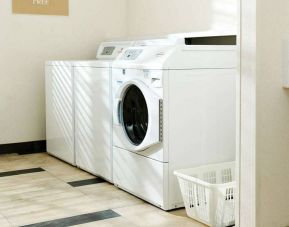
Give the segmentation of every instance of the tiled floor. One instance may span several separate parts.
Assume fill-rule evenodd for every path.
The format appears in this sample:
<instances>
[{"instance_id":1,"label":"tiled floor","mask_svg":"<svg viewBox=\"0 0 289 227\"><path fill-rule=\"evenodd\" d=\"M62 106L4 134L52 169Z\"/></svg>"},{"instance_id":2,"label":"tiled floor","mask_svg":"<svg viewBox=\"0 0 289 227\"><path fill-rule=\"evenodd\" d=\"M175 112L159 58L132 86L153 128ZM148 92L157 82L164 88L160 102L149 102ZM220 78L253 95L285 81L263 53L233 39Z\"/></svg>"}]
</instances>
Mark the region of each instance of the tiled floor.
<instances>
[{"instance_id":1,"label":"tiled floor","mask_svg":"<svg viewBox=\"0 0 289 227\"><path fill-rule=\"evenodd\" d=\"M118 226L132 227L136 226L175 227L203 227L205 226L186 217L183 209L171 212L165 212L125 192L106 182L98 182L88 185L73 187L68 182L92 179L96 177L71 166L44 153L39 154L21 155L1 155L0 157L0 227L13 226L22 226L29 225L37 227L40 226L68 226L69 221L85 219L90 220L82 223L76 226ZM42 168L44 171L37 169L31 173L25 173L17 175L6 176L1 173L32 168ZM56 221L61 218L60 222Z\"/></svg>"}]
</instances>

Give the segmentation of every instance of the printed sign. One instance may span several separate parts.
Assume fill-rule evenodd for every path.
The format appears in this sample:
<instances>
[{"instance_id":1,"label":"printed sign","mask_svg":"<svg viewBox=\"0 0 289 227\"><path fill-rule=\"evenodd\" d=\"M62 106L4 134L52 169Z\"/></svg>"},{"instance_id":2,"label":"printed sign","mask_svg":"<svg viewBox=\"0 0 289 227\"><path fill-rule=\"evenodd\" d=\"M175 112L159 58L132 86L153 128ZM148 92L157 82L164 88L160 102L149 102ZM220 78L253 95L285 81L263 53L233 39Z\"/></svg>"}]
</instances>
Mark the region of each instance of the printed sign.
<instances>
[{"instance_id":1,"label":"printed sign","mask_svg":"<svg viewBox=\"0 0 289 227\"><path fill-rule=\"evenodd\" d=\"M13 13L18 14L35 14L54 15L63 15L68 16L69 12L69 0L12 0L12 5Z\"/></svg>"}]
</instances>

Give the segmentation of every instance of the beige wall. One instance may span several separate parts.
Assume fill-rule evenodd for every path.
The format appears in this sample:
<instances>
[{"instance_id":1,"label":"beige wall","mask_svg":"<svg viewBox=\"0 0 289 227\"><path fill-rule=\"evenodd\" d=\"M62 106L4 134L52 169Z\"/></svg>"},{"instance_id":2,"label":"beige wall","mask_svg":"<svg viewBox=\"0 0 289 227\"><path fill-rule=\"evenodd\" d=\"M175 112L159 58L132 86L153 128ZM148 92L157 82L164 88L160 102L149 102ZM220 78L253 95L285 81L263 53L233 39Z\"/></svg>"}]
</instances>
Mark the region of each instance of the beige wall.
<instances>
[{"instance_id":1,"label":"beige wall","mask_svg":"<svg viewBox=\"0 0 289 227\"><path fill-rule=\"evenodd\" d=\"M289 143L289 89L282 89L282 83L283 41L289 41L289 2L280 0L276 1L266 0L242 0L243 10L243 35L242 39L247 41L243 43L242 48L243 56L242 60L243 68L242 77L247 78L247 82L242 88L250 90L254 87L256 98L256 114L252 110L251 114L243 115L242 122L255 123L256 132L253 136L254 131L247 131L255 141L251 141L251 144L256 145L256 156L249 154L250 149L242 150L243 153L248 153L247 159L242 160L248 164L250 163L255 167L256 173L255 184L242 184L243 191L249 191L256 186L256 227L278 227L289 226ZM243 216L243 226L250 226L245 224L249 216ZM250 209L250 203L248 199L244 204L244 211L246 204ZM246 193L250 200L254 200L250 193ZM256 24L256 29L250 29ZM244 107L249 100L242 106ZM254 93L251 98L254 99Z\"/></svg>"},{"instance_id":2,"label":"beige wall","mask_svg":"<svg viewBox=\"0 0 289 227\"><path fill-rule=\"evenodd\" d=\"M126 29L126 0L70 0L70 17L54 16L16 15L11 15L11 0L2 0L0 10L0 26L1 30L0 41L0 140L0 144L45 139L45 110L44 87L44 61L48 59L86 59L93 58L98 44L101 40L116 37L124 36Z\"/></svg>"},{"instance_id":3,"label":"beige wall","mask_svg":"<svg viewBox=\"0 0 289 227\"><path fill-rule=\"evenodd\" d=\"M285 226L289 225L289 89L282 89L282 52L283 40L289 41L289 2L280 0L276 1L266 0L257 0L257 87L256 94L257 98L256 108L257 124L257 135L256 146L257 152L256 156L257 172L257 206L257 222L259 227Z\"/></svg>"},{"instance_id":4,"label":"beige wall","mask_svg":"<svg viewBox=\"0 0 289 227\"><path fill-rule=\"evenodd\" d=\"M142 36L161 35L170 33L215 30L236 32L237 12L237 0L128 0L128 36Z\"/></svg>"}]
</instances>

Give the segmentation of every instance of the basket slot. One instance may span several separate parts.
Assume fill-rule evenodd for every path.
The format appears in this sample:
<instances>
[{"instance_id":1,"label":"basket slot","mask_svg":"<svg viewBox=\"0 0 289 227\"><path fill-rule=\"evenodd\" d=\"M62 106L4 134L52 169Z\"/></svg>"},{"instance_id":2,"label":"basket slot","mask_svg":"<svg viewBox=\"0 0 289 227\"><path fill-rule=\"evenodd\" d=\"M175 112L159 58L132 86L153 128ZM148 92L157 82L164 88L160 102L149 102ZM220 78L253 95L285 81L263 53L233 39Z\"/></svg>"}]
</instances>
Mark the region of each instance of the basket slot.
<instances>
[{"instance_id":1,"label":"basket slot","mask_svg":"<svg viewBox=\"0 0 289 227\"><path fill-rule=\"evenodd\" d=\"M197 193L196 197L197 199L197 206L202 206L207 205L206 192L204 187L200 186L196 186L197 190L196 189Z\"/></svg>"},{"instance_id":2,"label":"basket slot","mask_svg":"<svg viewBox=\"0 0 289 227\"><path fill-rule=\"evenodd\" d=\"M185 181L187 180L180 179L181 188L184 198L185 196L184 202L185 200L185 205L190 208L194 208L196 203L195 200L194 193L195 195L195 189L193 185L190 181Z\"/></svg>"},{"instance_id":3,"label":"basket slot","mask_svg":"<svg viewBox=\"0 0 289 227\"><path fill-rule=\"evenodd\" d=\"M226 201L231 200L235 199L234 198L234 188L227 188L226 190L225 199Z\"/></svg>"},{"instance_id":4,"label":"basket slot","mask_svg":"<svg viewBox=\"0 0 289 227\"><path fill-rule=\"evenodd\" d=\"M225 183L232 182L232 174L231 169L224 169L221 171L222 177L222 183Z\"/></svg>"},{"instance_id":5,"label":"basket slot","mask_svg":"<svg viewBox=\"0 0 289 227\"><path fill-rule=\"evenodd\" d=\"M194 185L195 190L196 210L197 215L202 219L208 219L209 213L209 209L208 205L206 192L206 188L200 185Z\"/></svg>"},{"instance_id":6,"label":"basket slot","mask_svg":"<svg viewBox=\"0 0 289 227\"><path fill-rule=\"evenodd\" d=\"M195 200L197 200L195 196L195 190L196 190L194 186L194 183L193 183L189 181L186 182L190 184L188 186L189 194L190 208L194 208L197 204L197 201ZM198 176L195 174L193 177L197 178Z\"/></svg>"},{"instance_id":7,"label":"basket slot","mask_svg":"<svg viewBox=\"0 0 289 227\"><path fill-rule=\"evenodd\" d=\"M216 178L217 180L216 175L216 171L212 171L210 172L205 172L203 176L204 181L205 181L212 184L216 184Z\"/></svg>"},{"instance_id":8,"label":"basket slot","mask_svg":"<svg viewBox=\"0 0 289 227\"><path fill-rule=\"evenodd\" d=\"M235 222L234 213L235 204L234 197L234 192L235 192L234 188L231 187L226 189L226 193L223 210L223 219L222 223L226 224L224 225L227 226L234 226Z\"/></svg>"},{"instance_id":9,"label":"basket slot","mask_svg":"<svg viewBox=\"0 0 289 227\"><path fill-rule=\"evenodd\" d=\"M195 202L194 195L195 191L194 193L194 188L191 182L190 183L189 190L190 204L190 208L193 208L194 207L196 203Z\"/></svg>"}]
</instances>

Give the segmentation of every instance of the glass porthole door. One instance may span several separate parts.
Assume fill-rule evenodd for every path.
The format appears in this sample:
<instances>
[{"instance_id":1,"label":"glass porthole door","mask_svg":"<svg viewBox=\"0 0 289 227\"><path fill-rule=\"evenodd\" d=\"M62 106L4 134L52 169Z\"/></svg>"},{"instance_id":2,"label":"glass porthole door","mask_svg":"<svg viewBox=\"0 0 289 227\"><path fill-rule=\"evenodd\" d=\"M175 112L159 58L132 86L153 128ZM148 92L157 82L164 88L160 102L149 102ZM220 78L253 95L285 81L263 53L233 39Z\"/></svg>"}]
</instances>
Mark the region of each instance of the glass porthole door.
<instances>
[{"instance_id":1,"label":"glass porthole door","mask_svg":"<svg viewBox=\"0 0 289 227\"><path fill-rule=\"evenodd\" d=\"M136 85L132 85L128 87L124 96L122 104L122 118L123 126L127 135L132 143L137 146L141 144L145 138L147 133L149 117L148 112L147 104L144 96L140 89Z\"/></svg>"},{"instance_id":2,"label":"glass porthole door","mask_svg":"<svg viewBox=\"0 0 289 227\"><path fill-rule=\"evenodd\" d=\"M120 124L118 125L123 129L118 132L122 138L121 140L124 144L126 149L138 151L143 150L159 142L161 137L160 134L160 98L151 90L143 83L139 81L131 81L124 84L119 90L117 97L119 101L116 107L117 117Z\"/></svg>"}]
</instances>

